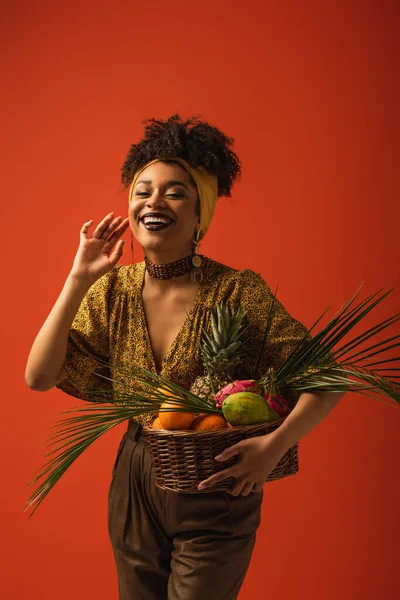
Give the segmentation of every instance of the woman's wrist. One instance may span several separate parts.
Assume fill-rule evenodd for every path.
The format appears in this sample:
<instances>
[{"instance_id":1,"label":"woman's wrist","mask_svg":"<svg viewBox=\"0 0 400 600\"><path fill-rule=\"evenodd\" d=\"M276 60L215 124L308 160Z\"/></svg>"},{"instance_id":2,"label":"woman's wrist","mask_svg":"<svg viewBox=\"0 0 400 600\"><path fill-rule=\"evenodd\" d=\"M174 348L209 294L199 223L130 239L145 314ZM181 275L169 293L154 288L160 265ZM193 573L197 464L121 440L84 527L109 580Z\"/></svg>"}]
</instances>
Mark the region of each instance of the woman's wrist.
<instances>
[{"instance_id":1,"label":"woman's wrist","mask_svg":"<svg viewBox=\"0 0 400 600\"><path fill-rule=\"evenodd\" d=\"M277 429L265 435L259 436L260 441L260 445L265 448L265 449L268 454L273 453L282 457L290 447L287 445L287 441L284 435L279 431L280 427L277 428Z\"/></svg>"},{"instance_id":2,"label":"woman's wrist","mask_svg":"<svg viewBox=\"0 0 400 600\"><path fill-rule=\"evenodd\" d=\"M325 419L344 394L344 392L302 392L296 405L283 422L275 431L268 435L272 436L273 445L284 453L297 443L316 426Z\"/></svg>"}]
</instances>

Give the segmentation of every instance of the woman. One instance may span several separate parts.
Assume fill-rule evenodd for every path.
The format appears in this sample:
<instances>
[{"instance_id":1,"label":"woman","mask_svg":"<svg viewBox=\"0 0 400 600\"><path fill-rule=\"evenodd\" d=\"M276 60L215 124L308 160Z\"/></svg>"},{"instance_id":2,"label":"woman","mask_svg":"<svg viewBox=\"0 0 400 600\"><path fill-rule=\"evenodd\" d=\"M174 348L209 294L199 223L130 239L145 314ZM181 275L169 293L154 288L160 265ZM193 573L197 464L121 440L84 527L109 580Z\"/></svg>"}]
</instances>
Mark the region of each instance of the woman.
<instances>
[{"instance_id":1,"label":"woman","mask_svg":"<svg viewBox=\"0 0 400 600\"><path fill-rule=\"evenodd\" d=\"M253 372L273 294L261 276L248 269L237 270L194 253L210 224L218 197L230 195L232 185L240 174L240 163L232 148L233 141L216 128L195 118L184 121L177 114L164 121L151 119L146 122L144 139L131 147L122 169L122 181L129 189L128 217L124 219L110 213L89 233L94 221L84 222L80 234L80 245L71 270L61 294L33 344L26 370L26 381L31 389L42 391L57 387L67 393L86 400L93 399L84 392L106 385L95 373L100 371L93 355L103 358L110 365L102 371L118 381L124 380L129 364L138 364L188 388L203 371L199 344L202 327L209 327L208 310L223 300L232 310L244 305L250 325L246 357L241 363L239 376L249 376ZM152 416L143 416L131 421L119 447L113 471L109 497L109 530L117 568L120 599L231 600L237 597L249 564L259 524L264 481L286 451L326 416L343 394L326 394L304 393L294 399L294 408L283 424L272 434L242 441L222 453L222 461L239 454L238 463L203 482L201 489L232 475L235 482L231 490L192 494L179 494L156 487L148 448L142 430L143 424L151 422ZM275 300L276 311L269 338L261 359L260 372L265 372L269 365L278 367L308 330L290 315L279 301ZM124 266L117 264L122 254L122 236L128 227L145 252L145 261Z\"/></svg>"}]
</instances>

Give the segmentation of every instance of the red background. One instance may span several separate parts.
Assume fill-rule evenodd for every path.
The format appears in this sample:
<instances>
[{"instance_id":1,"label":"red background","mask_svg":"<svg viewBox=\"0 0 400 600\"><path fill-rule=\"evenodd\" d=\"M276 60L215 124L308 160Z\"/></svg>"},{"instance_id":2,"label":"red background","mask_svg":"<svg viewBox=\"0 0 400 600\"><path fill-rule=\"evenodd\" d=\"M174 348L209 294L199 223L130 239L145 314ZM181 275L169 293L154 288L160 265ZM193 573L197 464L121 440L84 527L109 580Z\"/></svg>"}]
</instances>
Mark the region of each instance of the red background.
<instances>
[{"instance_id":1,"label":"red background","mask_svg":"<svg viewBox=\"0 0 400 600\"><path fill-rule=\"evenodd\" d=\"M127 196L119 181L120 169L130 144L141 139L143 118L198 114L236 139L236 149L243 163L243 176L230 199L222 198L201 251L222 262L259 271L273 288L280 282L278 295L291 314L309 326L332 303L330 317L364 280L361 297L380 289L396 288L365 324L385 319L399 310L399 253L398 106L398 3L389 1L209 2L194 4L178 1L159 4L101 1L58 3L43 1L13 2L2 13L2 91L3 142L1 147L3 238L2 350L3 355L1 512L2 523L1 590L4 599L117 598L117 581L106 526L106 501L115 452L124 427L109 433L74 464L29 522L22 508L30 490L24 487L44 460L44 439L59 413L80 402L55 389L45 393L32 392L23 381L26 360L35 337L62 288L78 247L80 226L91 217L97 221L110 211L127 216ZM278 597L282 600L394 599L399 585L397 558L399 533L397 440L400 412L365 396L347 394L325 421L300 442L300 472L294 477L266 485L261 525L253 558L239 598ZM128 231L121 264L131 261Z\"/></svg>"}]
</instances>

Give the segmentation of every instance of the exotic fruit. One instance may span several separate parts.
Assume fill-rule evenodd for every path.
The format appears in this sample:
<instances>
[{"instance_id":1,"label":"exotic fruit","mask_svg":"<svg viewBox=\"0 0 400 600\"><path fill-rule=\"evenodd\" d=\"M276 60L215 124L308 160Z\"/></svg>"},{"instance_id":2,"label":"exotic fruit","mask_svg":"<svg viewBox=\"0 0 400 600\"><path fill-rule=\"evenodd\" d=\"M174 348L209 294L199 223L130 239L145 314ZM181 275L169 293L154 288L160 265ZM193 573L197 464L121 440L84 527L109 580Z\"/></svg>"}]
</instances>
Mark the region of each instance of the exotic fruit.
<instances>
[{"instance_id":1,"label":"exotic fruit","mask_svg":"<svg viewBox=\"0 0 400 600\"><path fill-rule=\"evenodd\" d=\"M279 420L279 415L269 405L262 396L248 392L240 392L231 395L226 398L222 405L222 411L225 418L231 425L235 426L246 425L250 425L272 421Z\"/></svg>"},{"instance_id":2,"label":"exotic fruit","mask_svg":"<svg viewBox=\"0 0 400 600\"><path fill-rule=\"evenodd\" d=\"M152 423L152 427L155 428L164 429L164 427L162 425L159 417L156 417Z\"/></svg>"},{"instance_id":3,"label":"exotic fruit","mask_svg":"<svg viewBox=\"0 0 400 600\"><path fill-rule=\"evenodd\" d=\"M265 390L261 383L254 380L239 380L230 383L221 389L215 396L215 403L217 408L221 408L226 398L236 393L244 392L248 392L259 395L264 397L264 399L275 412L282 418L286 416L291 412L291 408L286 399L279 395Z\"/></svg>"},{"instance_id":4,"label":"exotic fruit","mask_svg":"<svg viewBox=\"0 0 400 600\"><path fill-rule=\"evenodd\" d=\"M193 421L195 415L191 412L177 411L176 408L184 408L184 405L173 401L166 400L162 403L160 408L165 409L159 411L159 421L163 429L172 430L189 429ZM166 410L171 409L173 410Z\"/></svg>"},{"instance_id":5,"label":"exotic fruit","mask_svg":"<svg viewBox=\"0 0 400 600\"><path fill-rule=\"evenodd\" d=\"M214 430L225 429L229 426L226 420L222 415L214 414L199 414L194 420L191 425L189 429L196 430Z\"/></svg>"},{"instance_id":6,"label":"exotic fruit","mask_svg":"<svg viewBox=\"0 0 400 600\"><path fill-rule=\"evenodd\" d=\"M262 388L260 384L254 380L239 380L230 383L224 387L216 394L215 399L215 403L217 408L221 408L223 403L227 397L236 393L243 392L248 392L253 393L258 395L262 395Z\"/></svg>"},{"instance_id":7,"label":"exotic fruit","mask_svg":"<svg viewBox=\"0 0 400 600\"><path fill-rule=\"evenodd\" d=\"M282 396L270 394L271 393L267 392L264 397L266 401L273 410L278 414L280 418L286 417L291 411L291 408L286 399L285 400Z\"/></svg>"},{"instance_id":8,"label":"exotic fruit","mask_svg":"<svg viewBox=\"0 0 400 600\"><path fill-rule=\"evenodd\" d=\"M227 306L222 303L216 306L216 310L210 310L212 331L211 337L204 331L201 343L201 353L204 366L205 374L196 378L190 390L194 394L208 401L210 405L214 405L215 392L234 380L234 369L240 364L243 353L243 347L246 341L242 338L247 329L246 320L246 312L241 306L231 314Z\"/></svg>"}]
</instances>

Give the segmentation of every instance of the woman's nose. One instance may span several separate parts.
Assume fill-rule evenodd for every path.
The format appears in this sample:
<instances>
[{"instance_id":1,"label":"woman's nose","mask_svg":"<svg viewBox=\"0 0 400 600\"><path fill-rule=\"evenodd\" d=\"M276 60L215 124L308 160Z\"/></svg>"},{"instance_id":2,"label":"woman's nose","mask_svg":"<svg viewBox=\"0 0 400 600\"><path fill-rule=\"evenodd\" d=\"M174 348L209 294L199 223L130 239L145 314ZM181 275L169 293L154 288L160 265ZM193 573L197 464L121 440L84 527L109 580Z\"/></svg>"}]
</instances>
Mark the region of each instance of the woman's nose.
<instances>
[{"instance_id":1,"label":"woman's nose","mask_svg":"<svg viewBox=\"0 0 400 600\"><path fill-rule=\"evenodd\" d=\"M151 196L146 199L146 204L147 206L152 208L161 207L165 207L166 205L165 201L161 193L157 192L154 192Z\"/></svg>"}]
</instances>

